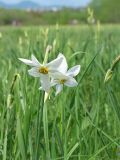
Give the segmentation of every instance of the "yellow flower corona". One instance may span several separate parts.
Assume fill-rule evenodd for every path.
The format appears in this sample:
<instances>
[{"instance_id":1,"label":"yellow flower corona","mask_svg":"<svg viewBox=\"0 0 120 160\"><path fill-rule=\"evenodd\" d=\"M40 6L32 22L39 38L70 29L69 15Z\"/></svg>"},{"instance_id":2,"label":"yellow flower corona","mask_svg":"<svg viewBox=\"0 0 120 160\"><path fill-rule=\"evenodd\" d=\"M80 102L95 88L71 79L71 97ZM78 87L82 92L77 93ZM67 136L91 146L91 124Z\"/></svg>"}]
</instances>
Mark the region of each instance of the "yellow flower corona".
<instances>
[{"instance_id":1,"label":"yellow flower corona","mask_svg":"<svg viewBox=\"0 0 120 160\"><path fill-rule=\"evenodd\" d=\"M60 80L60 84L64 84L66 81L67 80L64 79Z\"/></svg>"},{"instance_id":2,"label":"yellow flower corona","mask_svg":"<svg viewBox=\"0 0 120 160\"><path fill-rule=\"evenodd\" d=\"M40 67L39 70L40 73L44 74L48 74L48 68L46 67Z\"/></svg>"}]
</instances>

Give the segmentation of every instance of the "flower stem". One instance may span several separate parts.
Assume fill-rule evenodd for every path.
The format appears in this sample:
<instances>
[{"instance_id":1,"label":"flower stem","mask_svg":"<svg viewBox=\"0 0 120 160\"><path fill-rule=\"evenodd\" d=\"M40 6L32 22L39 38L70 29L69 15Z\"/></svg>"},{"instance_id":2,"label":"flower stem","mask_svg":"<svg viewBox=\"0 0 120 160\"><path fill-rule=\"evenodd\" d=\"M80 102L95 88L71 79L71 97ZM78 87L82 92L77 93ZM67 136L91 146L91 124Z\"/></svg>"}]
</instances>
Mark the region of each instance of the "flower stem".
<instances>
[{"instance_id":1,"label":"flower stem","mask_svg":"<svg viewBox=\"0 0 120 160\"><path fill-rule=\"evenodd\" d=\"M43 114L43 121L44 135L45 144L46 156L46 160L50 160L51 158L50 157L50 153L49 140L48 127L48 122L47 109L47 105L48 104L44 103Z\"/></svg>"},{"instance_id":2,"label":"flower stem","mask_svg":"<svg viewBox=\"0 0 120 160\"><path fill-rule=\"evenodd\" d=\"M36 133L36 140L35 155L35 160L38 160L40 155L39 153L41 152L39 152L40 146L40 135L41 123L43 114L44 100L44 94L45 94L43 90L42 93L40 91L39 101L38 108L37 117L37 121L36 130L37 128Z\"/></svg>"}]
</instances>

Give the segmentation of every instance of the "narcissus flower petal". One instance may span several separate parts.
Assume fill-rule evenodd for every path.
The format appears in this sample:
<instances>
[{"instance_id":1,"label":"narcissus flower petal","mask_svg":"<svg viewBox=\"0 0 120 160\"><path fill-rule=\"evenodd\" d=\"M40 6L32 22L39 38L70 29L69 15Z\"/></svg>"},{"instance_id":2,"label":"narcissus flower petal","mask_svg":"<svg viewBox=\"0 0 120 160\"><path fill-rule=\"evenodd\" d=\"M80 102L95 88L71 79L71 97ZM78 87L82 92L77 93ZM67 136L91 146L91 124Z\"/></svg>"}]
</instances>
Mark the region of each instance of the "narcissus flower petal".
<instances>
[{"instance_id":1,"label":"narcissus flower petal","mask_svg":"<svg viewBox=\"0 0 120 160\"><path fill-rule=\"evenodd\" d=\"M54 60L46 64L45 66L48 67L51 72L53 71L51 70L55 71L55 69L58 70L58 68L61 64L63 60L63 58L61 57L59 57Z\"/></svg>"},{"instance_id":2,"label":"narcissus flower petal","mask_svg":"<svg viewBox=\"0 0 120 160\"><path fill-rule=\"evenodd\" d=\"M41 65L35 56L32 54L31 59L34 64L36 64L36 66L41 66Z\"/></svg>"},{"instance_id":3,"label":"narcissus flower petal","mask_svg":"<svg viewBox=\"0 0 120 160\"><path fill-rule=\"evenodd\" d=\"M63 85L59 84L57 84L56 87L56 95L60 93L62 91L63 87Z\"/></svg>"},{"instance_id":4,"label":"narcissus flower petal","mask_svg":"<svg viewBox=\"0 0 120 160\"><path fill-rule=\"evenodd\" d=\"M34 66L33 62L31 60L20 58L18 58L18 59L27 65L32 66Z\"/></svg>"},{"instance_id":5,"label":"narcissus flower petal","mask_svg":"<svg viewBox=\"0 0 120 160\"><path fill-rule=\"evenodd\" d=\"M29 75L33 76L34 77L40 77L41 74L39 72L39 68L37 67L33 67L29 70L28 71Z\"/></svg>"},{"instance_id":6,"label":"narcissus flower petal","mask_svg":"<svg viewBox=\"0 0 120 160\"><path fill-rule=\"evenodd\" d=\"M78 74L80 71L80 65L77 65L71 68L67 71L67 75L70 76L75 77L77 74L78 76Z\"/></svg>"},{"instance_id":7,"label":"narcissus flower petal","mask_svg":"<svg viewBox=\"0 0 120 160\"><path fill-rule=\"evenodd\" d=\"M74 78L70 77L67 81L65 81L64 85L68 86L69 87L74 87L78 85L78 83Z\"/></svg>"},{"instance_id":8,"label":"narcissus flower petal","mask_svg":"<svg viewBox=\"0 0 120 160\"><path fill-rule=\"evenodd\" d=\"M42 89L47 92L49 92L51 86L50 85L50 80L49 75L45 75L41 74L40 80Z\"/></svg>"},{"instance_id":9,"label":"narcissus flower petal","mask_svg":"<svg viewBox=\"0 0 120 160\"><path fill-rule=\"evenodd\" d=\"M58 57L62 57L63 59L61 64L58 68L58 70L62 73L66 73L68 68L68 65L65 57L61 52L58 56Z\"/></svg>"}]
</instances>

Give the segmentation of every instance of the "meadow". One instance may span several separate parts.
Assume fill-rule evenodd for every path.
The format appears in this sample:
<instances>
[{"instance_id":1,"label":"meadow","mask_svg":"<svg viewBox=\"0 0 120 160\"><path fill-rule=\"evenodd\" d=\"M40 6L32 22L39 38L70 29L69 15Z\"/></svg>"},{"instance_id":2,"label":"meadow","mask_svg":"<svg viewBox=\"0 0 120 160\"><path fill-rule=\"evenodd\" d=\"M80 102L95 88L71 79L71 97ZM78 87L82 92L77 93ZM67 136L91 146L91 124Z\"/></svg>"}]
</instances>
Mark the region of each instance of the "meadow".
<instances>
[{"instance_id":1,"label":"meadow","mask_svg":"<svg viewBox=\"0 0 120 160\"><path fill-rule=\"evenodd\" d=\"M106 72L111 66L113 61L120 53L120 25L86 26L66 26L60 27L57 25L53 27L1 27L0 30L0 107L0 160L120 160L120 154L120 87L120 78L119 65L116 66L112 79L108 82L104 84L104 79ZM34 78L28 75L28 71L29 67L25 65L18 60L19 57L30 59L32 53L42 62L44 58L45 52L47 45L52 45L52 50L49 56L49 61L57 57L59 52L64 54L68 60L69 68L77 64L81 65L81 70L77 78L79 84L77 87L73 88L64 87L63 91L56 97L54 93L54 89L52 89L50 99L48 99L44 105L42 101L43 95L39 89L39 78Z\"/></svg>"}]
</instances>

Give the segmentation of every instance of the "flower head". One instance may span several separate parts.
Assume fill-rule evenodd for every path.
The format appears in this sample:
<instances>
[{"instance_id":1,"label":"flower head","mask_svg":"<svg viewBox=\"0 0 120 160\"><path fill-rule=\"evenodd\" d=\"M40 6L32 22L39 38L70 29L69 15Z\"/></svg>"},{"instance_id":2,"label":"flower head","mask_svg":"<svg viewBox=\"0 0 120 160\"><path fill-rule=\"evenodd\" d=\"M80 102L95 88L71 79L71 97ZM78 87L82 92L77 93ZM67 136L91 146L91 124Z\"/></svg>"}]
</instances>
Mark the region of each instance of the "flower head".
<instances>
[{"instance_id":1,"label":"flower head","mask_svg":"<svg viewBox=\"0 0 120 160\"><path fill-rule=\"evenodd\" d=\"M58 67L58 71L59 70L61 71L59 72L55 75L52 76L54 77L51 82L51 86L55 86L56 84L56 95L61 92L62 88L63 90L63 85L70 87L74 87L78 85L78 84L74 77L80 72L80 65L77 65L73 67L68 70L68 66L65 56L63 54L59 54L59 56L57 56L63 58L61 65Z\"/></svg>"},{"instance_id":2,"label":"flower head","mask_svg":"<svg viewBox=\"0 0 120 160\"><path fill-rule=\"evenodd\" d=\"M29 71L28 69L29 76L30 75L34 77L40 77L41 87L39 88L45 91L45 92L49 92L50 88L51 87L56 85L56 95L61 92L62 88L63 90L63 85L70 87L73 87L78 85L78 84L74 77L80 72L80 65L77 65L68 70L68 65L66 59L64 55L60 53L57 58L52 61L46 64L44 60L44 64L41 64L34 55L31 56L31 60L20 58L18 59L20 60L27 65L31 66L32 67ZM51 79L51 83L50 81Z\"/></svg>"},{"instance_id":3,"label":"flower head","mask_svg":"<svg viewBox=\"0 0 120 160\"><path fill-rule=\"evenodd\" d=\"M31 57L31 60L20 58L18 59L20 60L27 65L31 66L32 67L29 71L28 69L29 76L30 75L34 77L40 77L41 85L42 89L47 92L49 91L50 87L50 77L51 75L55 75L58 71L58 68L62 62L63 58L61 57L59 57L50 62L45 64L41 64L33 54Z\"/></svg>"}]
</instances>

